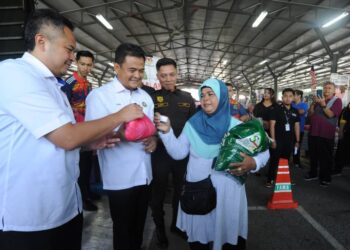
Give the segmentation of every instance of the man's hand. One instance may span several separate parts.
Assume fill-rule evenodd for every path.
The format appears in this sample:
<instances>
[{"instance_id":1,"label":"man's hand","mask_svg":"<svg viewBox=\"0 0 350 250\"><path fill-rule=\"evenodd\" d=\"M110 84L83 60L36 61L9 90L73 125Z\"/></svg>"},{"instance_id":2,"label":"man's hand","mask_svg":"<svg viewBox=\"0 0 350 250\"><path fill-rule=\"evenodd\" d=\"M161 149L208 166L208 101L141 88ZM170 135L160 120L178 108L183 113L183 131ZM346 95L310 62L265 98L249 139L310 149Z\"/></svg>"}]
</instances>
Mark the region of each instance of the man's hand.
<instances>
[{"instance_id":1,"label":"man's hand","mask_svg":"<svg viewBox=\"0 0 350 250\"><path fill-rule=\"evenodd\" d=\"M151 153L155 151L157 146L157 137L155 136L151 136L142 140L144 146L145 146L144 148L146 152Z\"/></svg>"},{"instance_id":2,"label":"man's hand","mask_svg":"<svg viewBox=\"0 0 350 250\"><path fill-rule=\"evenodd\" d=\"M116 144L120 142L120 139L117 133L115 132L113 132L99 139L94 142L89 144L88 147L91 150L98 150L106 148L111 148L116 146Z\"/></svg>"},{"instance_id":3,"label":"man's hand","mask_svg":"<svg viewBox=\"0 0 350 250\"><path fill-rule=\"evenodd\" d=\"M243 161L239 163L230 163L230 166L233 167L229 172L234 175L239 176L240 176L252 170L256 169L256 165L255 160L251 157L243 153L241 153L239 154L243 157Z\"/></svg>"},{"instance_id":4,"label":"man's hand","mask_svg":"<svg viewBox=\"0 0 350 250\"><path fill-rule=\"evenodd\" d=\"M142 107L137 104L129 104L121 109L117 114L119 114L124 122L128 122L139 118L142 118L144 115L142 108Z\"/></svg>"},{"instance_id":5,"label":"man's hand","mask_svg":"<svg viewBox=\"0 0 350 250\"><path fill-rule=\"evenodd\" d=\"M315 98L315 102L317 103L322 107L326 106L326 103L325 98L317 96Z\"/></svg>"}]
</instances>

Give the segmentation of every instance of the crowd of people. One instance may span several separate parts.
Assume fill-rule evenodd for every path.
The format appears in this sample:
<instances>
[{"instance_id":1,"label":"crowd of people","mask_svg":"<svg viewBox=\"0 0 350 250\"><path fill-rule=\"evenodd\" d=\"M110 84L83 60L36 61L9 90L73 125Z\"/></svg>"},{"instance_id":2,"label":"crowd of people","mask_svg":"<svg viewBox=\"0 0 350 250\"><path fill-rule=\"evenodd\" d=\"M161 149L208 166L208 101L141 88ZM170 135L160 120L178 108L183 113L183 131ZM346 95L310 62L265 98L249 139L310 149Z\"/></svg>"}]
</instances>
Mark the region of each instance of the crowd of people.
<instances>
[{"instance_id":1,"label":"crowd of people","mask_svg":"<svg viewBox=\"0 0 350 250\"><path fill-rule=\"evenodd\" d=\"M246 109L238 100L233 100L233 86L213 78L206 80L199 86L198 93L201 108L197 109L190 94L176 88L177 78L177 63L171 58L161 58L155 67L162 90L156 90L142 85L145 62L145 53L140 46L128 43L121 43L115 51L114 66L115 76L113 80L93 90L87 78L93 67L95 58L90 51L79 51L75 53L76 43L71 22L56 12L49 10L38 10L29 18L25 27L26 51L22 58L6 60L0 63L0 72L2 79L0 86L0 181L0 249L9 250L81 249L83 221L83 210L96 212L97 208L93 201L97 197L89 188L93 158L97 153L103 186L108 196L110 213L113 224L113 248L121 250L141 250L144 227L149 203L156 228L156 237L159 248L167 248L169 244L165 229L163 204L170 174L173 186L171 231L187 239L190 249L210 249L212 243L213 250L245 249L248 230L248 211L245 187L226 174L212 169L213 163L218 155L223 137L232 128L253 118L259 119L271 139L271 148L252 157L244 154L242 162L232 164L231 174L239 176L248 172L255 173L268 164L266 187L273 187L279 157L289 159L293 154L294 166L303 167L300 158L300 145L304 137L304 125L309 122L308 136L310 161L310 170L304 180L319 179L321 186L326 187L330 184L332 173L340 174L346 162L346 153L349 147L350 104L342 110L341 100L334 95L336 86L331 82L326 82L323 87L323 96L315 96L310 108L303 101L303 91L287 88L282 91L282 100L277 102L273 88L266 88L261 102L255 105L250 103ZM197 182L209 177L216 191L216 208L204 215L188 214L178 205L184 182ZM154 123L159 132L134 143L124 139L124 123L147 116ZM333 170L333 152L336 129L340 125L335 166ZM73 60L77 65L77 71L66 79L62 80ZM161 115L169 118L165 121L161 119Z\"/></svg>"}]
</instances>

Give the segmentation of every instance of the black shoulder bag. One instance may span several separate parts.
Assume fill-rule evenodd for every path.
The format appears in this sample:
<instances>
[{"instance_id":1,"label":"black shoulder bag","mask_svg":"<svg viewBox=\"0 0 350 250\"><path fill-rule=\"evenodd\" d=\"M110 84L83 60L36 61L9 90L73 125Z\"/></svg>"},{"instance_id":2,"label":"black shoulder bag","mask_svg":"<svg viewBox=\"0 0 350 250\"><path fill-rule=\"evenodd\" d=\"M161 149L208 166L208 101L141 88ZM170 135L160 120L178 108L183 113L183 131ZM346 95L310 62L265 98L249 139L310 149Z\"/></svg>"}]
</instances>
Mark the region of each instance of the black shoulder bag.
<instances>
[{"instance_id":1,"label":"black shoulder bag","mask_svg":"<svg viewBox=\"0 0 350 250\"><path fill-rule=\"evenodd\" d=\"M180 197L180 204L181 208L185 213L195 215L203 215L207 214L213 210L216 206L216 191L211 180L210 175L207 178L197 182L189 182L185 180L182 191Z\"/></svg>"}]
</instances>

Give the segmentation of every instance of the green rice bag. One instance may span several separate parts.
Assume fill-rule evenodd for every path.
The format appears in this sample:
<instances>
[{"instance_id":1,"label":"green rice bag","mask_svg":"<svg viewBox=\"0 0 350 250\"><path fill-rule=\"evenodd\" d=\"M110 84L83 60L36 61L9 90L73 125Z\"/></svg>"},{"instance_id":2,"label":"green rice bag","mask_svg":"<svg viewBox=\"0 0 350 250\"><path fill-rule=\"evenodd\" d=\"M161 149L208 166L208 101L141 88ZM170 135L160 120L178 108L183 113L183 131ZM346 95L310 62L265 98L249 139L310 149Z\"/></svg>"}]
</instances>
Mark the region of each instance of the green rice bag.
<instances>
[{"instance_id":1,"label":"green rice bag","mask_svg":"<svg viewBox=\"0 0 350 250\"><path fill-rule=\"evenodd\" d=\"M228 165L231 163L242 162L244 158L239 154L242 152L249 156L253 156L268 149L270 144L270 140L262 126L260 121L256 119L253 119L249 121L238 125L229 130L225 135L222 142L219 154L215 163L214 169L218 171L227 171L233 167ZM235 178L243 185L247 177L247 173L241 176L231 175Z\"/></svg>"}]
</instances>

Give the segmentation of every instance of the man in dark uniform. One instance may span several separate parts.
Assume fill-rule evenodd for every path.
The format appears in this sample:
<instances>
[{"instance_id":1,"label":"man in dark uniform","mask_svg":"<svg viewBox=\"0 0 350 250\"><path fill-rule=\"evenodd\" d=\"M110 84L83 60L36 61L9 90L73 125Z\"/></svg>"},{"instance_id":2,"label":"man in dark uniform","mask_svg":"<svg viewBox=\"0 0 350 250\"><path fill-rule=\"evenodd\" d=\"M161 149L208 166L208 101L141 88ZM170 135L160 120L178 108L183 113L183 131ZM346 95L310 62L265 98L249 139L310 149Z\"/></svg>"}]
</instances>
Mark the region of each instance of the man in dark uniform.
<instances>
[{"instance_id":1,"label":"man in dark uniform","mask_svg":"<svg viewBox=\"0 0 350 250\"><path fill-rule=\"evenodd\" d=\"M300 145L300 129L299 125L300 119L297 110L291 106L292 102L294 98L294 90L290 88L287 88L282 91L282 104L277 106L271 114L270 117L270 134L273 141L271 147L271 154L267 180L265 187L272 187L274 181L276 176L276 172L278 164L280 158L284 158L288 160L294 148L298 149Z\"/></svg>"},{"instance_id":2,"label":"man in dark uniform","mask_svg":"<svg viewBox=\"0 0 350 250\"><path fill-rule=\"evenodd\" d=\"M160 142L156 150L152 155L153 184L152 191L152 200L151 205L153 218L156 225L156 233L158 244L162 249L168 247L168 240L165 232L163 203L167 188L169 174L171 173L174 187L174 191L172 201L172 217L171 232L177 233L182 232L176 226L177 214L180 194L188 159L180 160L173 160L167 153L164 145ZM157 72L157 76L163 89L151 93L152 98L155 105L154 111L170 118L175 135L179 136L186 122L195 112L195 104L193 98L189 93L176 89L177 73L177 66L174 60L167 58L162 58L156 63Z\"/></svg>"}]
</instances>

